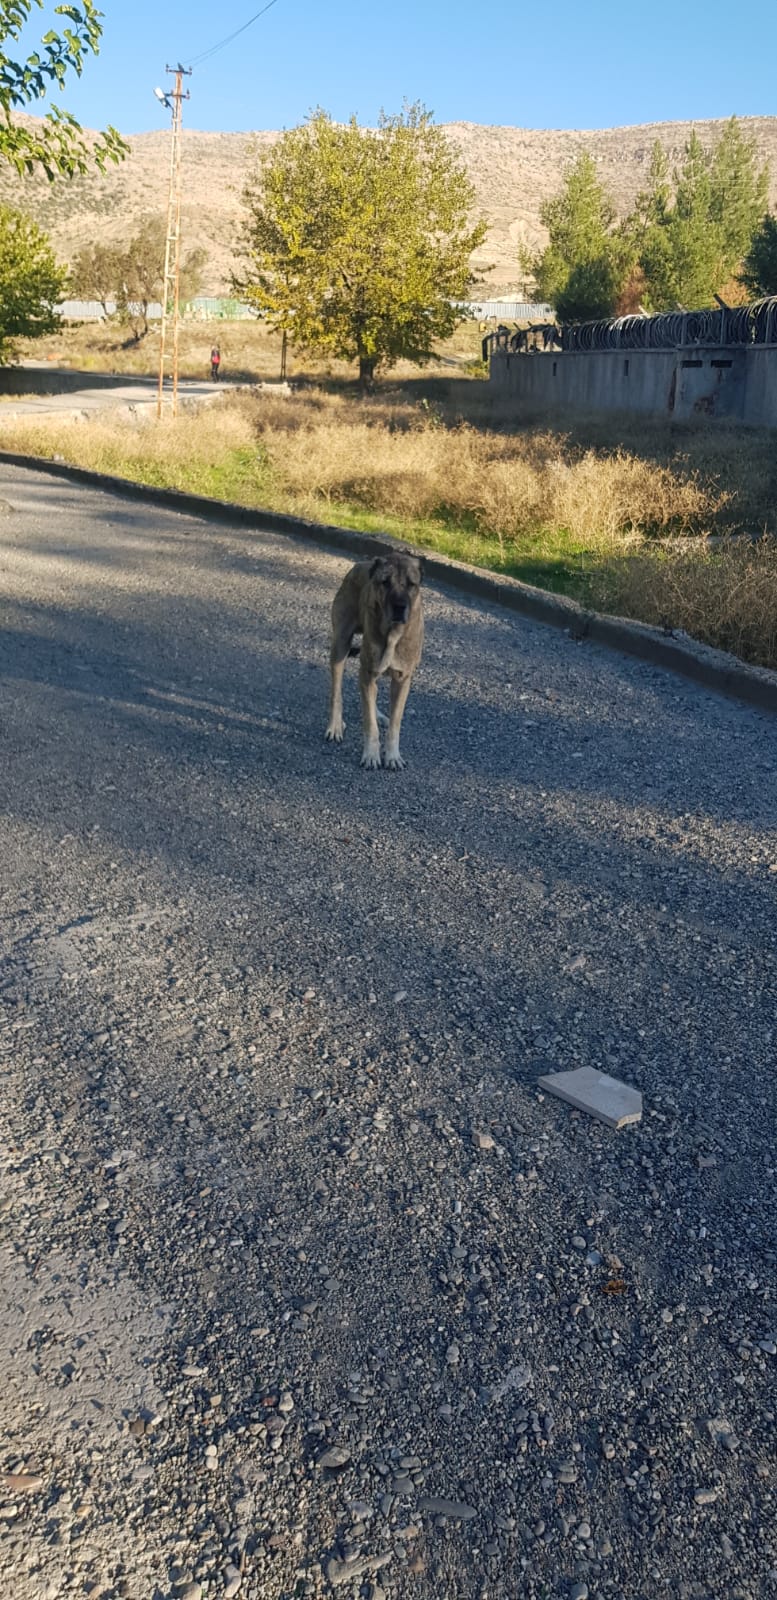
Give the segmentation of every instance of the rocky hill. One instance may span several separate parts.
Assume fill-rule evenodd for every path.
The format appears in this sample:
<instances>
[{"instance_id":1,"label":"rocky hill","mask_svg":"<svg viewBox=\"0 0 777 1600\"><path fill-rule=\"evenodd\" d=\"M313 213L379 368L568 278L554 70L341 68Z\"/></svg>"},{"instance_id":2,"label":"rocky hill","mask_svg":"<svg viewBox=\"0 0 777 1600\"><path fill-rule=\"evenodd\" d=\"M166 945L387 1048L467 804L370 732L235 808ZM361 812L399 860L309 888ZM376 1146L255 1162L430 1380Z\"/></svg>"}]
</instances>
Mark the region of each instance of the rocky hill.
<instances>
[{"instance_id":1,"label":"rocky hill","mask_svg":"<svg viewBox=\"0 0 777 1600\"><path fill-rule=\"evenodd\" d=\"M697 123L676 122L594 131L539 131L464 123L449 123L446 130L460 150L476 190L478 207L489 223L489 235L475 262L485 287L496 293L520 285L517 255L522 245L536 246L544 238L539 218L540 203L558 189L565 166L586 149L592 153L621 214L629 209L646 180L653 143L658 138L673 161L679 159L693 125L705 145L713 142L723 123L710 121ZM97 237L119 240L131 233L142 215L165 210L170 137L165 129L129 137L130 157L106 175L48 184L42 177L19 179L9 170L0 172L0 199L29 209L50 232L61 254L69 260L82 244ZM183 217L186 246L202 245L208 252L207 291L217 293L227 289L233 243L240 224L243 180L257 152L279 137L276 133L211 133L183 130L184 203ZM777 116L741 119L771 168L772 202L777 201Z\"/></svg>"}]
</instances>

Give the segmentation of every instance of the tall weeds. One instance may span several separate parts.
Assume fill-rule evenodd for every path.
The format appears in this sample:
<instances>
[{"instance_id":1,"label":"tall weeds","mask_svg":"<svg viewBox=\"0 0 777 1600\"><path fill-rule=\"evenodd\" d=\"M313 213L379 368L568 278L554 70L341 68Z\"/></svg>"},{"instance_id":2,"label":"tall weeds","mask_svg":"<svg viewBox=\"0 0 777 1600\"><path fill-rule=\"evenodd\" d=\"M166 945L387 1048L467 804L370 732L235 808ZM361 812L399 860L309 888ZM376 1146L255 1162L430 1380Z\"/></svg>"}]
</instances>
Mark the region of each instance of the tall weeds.
<instances>
[{"instance_id":1,"label":"tall weeds","mask_svg":"<svg viewBox=\"0 0 777 1600\"><path fill-rule=\"evenodd\" d=\"M770 436L709 428L685 431L631 421L580 420L563 431L522 423L493 401L485 385L459 383L442 388L436 400L421 399L399 386L365 402L321 389L222 396L216 405L156 424L103 413L85 422L42 417L0 417L0 441L8 447L64 458L116 474L328 520L345 519L373 529L385 518L392 530L444 550L569 590L594 605L679 629L766 665L777 665L777 456Z\"/></svg>"}]
</instances>

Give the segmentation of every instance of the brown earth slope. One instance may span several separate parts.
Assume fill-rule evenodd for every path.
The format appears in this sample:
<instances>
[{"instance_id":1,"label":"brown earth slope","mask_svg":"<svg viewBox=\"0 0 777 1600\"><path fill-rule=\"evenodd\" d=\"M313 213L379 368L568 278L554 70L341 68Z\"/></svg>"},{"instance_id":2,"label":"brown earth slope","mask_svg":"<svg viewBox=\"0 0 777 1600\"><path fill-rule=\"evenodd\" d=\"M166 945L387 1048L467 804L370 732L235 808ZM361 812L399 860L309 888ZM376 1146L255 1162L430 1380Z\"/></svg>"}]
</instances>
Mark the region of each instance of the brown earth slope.
<instances>
[{"instance_id":1,"label":"brown earth slope","mask_svg":"<svg viewBox=\"0 0 777 1600\"><path fill-rule=\"evenodd\" d=\"M594 131L541 131L463 123L447 124L447 131L461 152L475 187L479 209L489 221L489 235L474 261L485 285L496 293L521 284L517 255L522 244L535 245L544 238L539 218L540 203L557 189L565 166L585 149L592 153L621 213L627 211L646 180L652 146L658 138L673 160L677 160L694 124L678 122ZM142 215L163 210L166 203L170 134L165 129L129 137L130 157L105 177L95 176L49 185L44 178L20 178L0 168L0 200L26 207L50 231L61 254L70 260L82 244L98 237L119 240L133 231ZM184 232L187 246L201 245L208 251L207 291L225 292L241 213L241 190L253 153L277 139L277 133L216 133L184 130ZM777 116L742 119L771 168L773 204L777 196ZM712 143L723 123L708 120L694 125L704 144Z\"/></svg>"}]
</instances>

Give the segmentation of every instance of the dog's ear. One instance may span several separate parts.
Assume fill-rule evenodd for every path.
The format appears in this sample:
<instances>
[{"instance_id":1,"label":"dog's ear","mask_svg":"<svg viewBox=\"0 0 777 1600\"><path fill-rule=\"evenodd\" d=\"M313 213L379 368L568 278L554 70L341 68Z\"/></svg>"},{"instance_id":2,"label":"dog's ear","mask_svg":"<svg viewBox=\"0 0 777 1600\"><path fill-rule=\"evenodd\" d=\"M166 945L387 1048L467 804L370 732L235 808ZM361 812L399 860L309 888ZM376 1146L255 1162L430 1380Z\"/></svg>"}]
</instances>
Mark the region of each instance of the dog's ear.
<instances>
[{"instance_id":1,"label":"dog's ear","mask_svg":"<svg viewBox=\"0 0 777 1600\"><path fill-rule=\"evenodd\" d=\"M373 578L377 576L383 564L383 557L377 556L370 562L369 573L370 578Z\"/></svg>"}]
</instances>

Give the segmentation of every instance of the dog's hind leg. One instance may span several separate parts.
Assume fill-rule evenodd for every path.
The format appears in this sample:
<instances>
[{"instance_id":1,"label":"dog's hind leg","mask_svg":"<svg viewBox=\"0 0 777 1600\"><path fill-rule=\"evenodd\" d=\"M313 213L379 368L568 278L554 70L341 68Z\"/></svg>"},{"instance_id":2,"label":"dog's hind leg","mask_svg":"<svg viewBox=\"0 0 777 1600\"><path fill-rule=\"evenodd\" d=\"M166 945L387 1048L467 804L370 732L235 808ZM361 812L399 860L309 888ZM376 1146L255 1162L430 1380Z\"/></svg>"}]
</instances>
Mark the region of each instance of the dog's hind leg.
<instances>
[{"instance_id":1,"label":"dog's hind leg","mask_svg":"<svg viewBox=\"0 0 777 1600\"><path fill-rule=\"evenodd\" d=\"M378 769L381 763L379 731L376 711L378 684L377 679L365 671L363 660L360 675L360 685L362 708L363 747L362 751L361 765L370 770Z\"/></svg>"},{"instance_id":2,"label":"dog's hind leg","mask_svg":"<svg viewBox=\"0 0 777 1600\"><path fill-rule=\"evenodd\" d=\"M344 637L341 631L333 635L330 657L331 679L329 718L325 736L328 741L341 742L343 738L345 729L342 707L342 687L345 664L349 654L352 636Z\"/></svg>"},{"instance_id":3,"label":"dog's hind leg","mask_svg":"<svg viewBox=\"0 0 777 1600\"><path fill-rule=\"evenodd\" d=\"M390 712L386 738L384 765L388 770L400 770L406 765L399 752L399 742L402 719L412 680L412 674L409 673L400 678L392 675L390 689Z\"/></svg>"}]
</instances>

